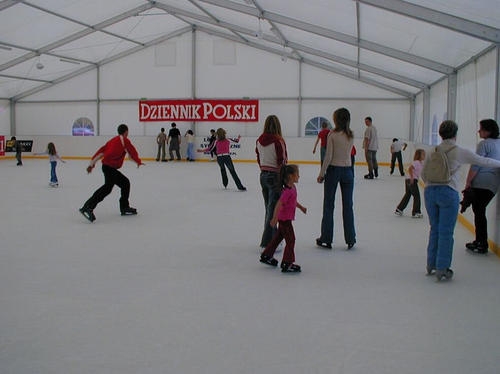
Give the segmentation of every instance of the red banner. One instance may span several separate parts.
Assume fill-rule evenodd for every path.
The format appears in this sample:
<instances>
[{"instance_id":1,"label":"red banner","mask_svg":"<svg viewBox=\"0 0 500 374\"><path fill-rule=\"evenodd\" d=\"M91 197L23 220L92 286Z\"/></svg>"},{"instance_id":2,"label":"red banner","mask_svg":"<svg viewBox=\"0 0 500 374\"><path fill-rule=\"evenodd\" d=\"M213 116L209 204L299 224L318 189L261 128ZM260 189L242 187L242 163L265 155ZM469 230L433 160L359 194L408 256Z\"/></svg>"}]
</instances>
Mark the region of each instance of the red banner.
<instances>
[{"instance_id":1,"label":"red banner","mask_svg":"<svg viewBox=\"0 0 500 374\"><path fill-rule=\"evenodd\" d=\"M5 137L2 135L0 135L0 156L4 156L5 154Z\"/></svg>"},{"instance_id":2,"label":"red banner","mask_svg":"<svg viewBox=\"0 0 500 374\"><path fill-rule=\"evenodd\" d=\"M230 121L235 122L255 122L259 120L259 100L157 100L151 101L149 100L139 101L139 121L143 122L166 121L209 121L226 122Z\"/></svg>"}]
</instances>

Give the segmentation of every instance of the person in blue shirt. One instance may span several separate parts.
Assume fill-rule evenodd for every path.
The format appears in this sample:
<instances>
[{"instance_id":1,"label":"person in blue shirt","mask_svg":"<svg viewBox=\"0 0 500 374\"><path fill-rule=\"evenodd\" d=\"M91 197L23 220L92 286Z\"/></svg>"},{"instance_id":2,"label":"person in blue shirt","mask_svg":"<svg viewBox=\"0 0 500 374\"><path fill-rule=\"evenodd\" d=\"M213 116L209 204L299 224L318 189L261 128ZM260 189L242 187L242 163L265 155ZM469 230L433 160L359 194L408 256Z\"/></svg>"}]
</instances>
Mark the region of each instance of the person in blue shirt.
<instances>
[{"instance_id":1,"label":"person in blue shirt","mask_svg":"<svg viewBox=\"0 0 500 374\"><path fill-rule=\"evenodd\" d=\"M493 198L500 185L500 169L475 165L471 165L467 176L464 193L464 199L461 203L462 207L461 212L465 211L466 207L472 204L472 209L474 213L475 235L475 241L466 244L466 248L474 253L485 254L488 252L488 239L486 211L486 207ZM480 121L479 135L482 140L477 144L476 154L485 157L494 159L500 161L500 150L499 127L497 123L492 119L485 119Z\"/></svg>"}]
</instances>

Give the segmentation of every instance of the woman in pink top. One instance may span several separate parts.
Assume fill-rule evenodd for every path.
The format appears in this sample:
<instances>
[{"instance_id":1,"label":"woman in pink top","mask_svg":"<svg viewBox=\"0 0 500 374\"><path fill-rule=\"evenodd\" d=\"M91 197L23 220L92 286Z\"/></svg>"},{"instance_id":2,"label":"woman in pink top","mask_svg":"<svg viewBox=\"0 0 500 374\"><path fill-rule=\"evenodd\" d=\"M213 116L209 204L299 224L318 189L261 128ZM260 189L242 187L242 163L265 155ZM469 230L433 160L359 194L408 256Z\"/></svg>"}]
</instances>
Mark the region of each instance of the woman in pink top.
<instances>
[{"instance_id":1,"label":"woman in pink top","mask_svg":"<svg viewBox=\"0 0 500 374\"><path fill-rule=\"evenodd\" d=\"M278 228L275 234L261 255L260 262L273 266L277 266L278 262L273 256L279 244L285 239L286 244L281 265L282 272L301 272L301 267L294 263L295 259L294 249L295 243L295 236L292 222L295 218L295 211L298 207L305 215L308 209L297 202L297 191L295 185L299 179L299 170L297 165L287 165L282 167L282 179L283 189L280 197L276 205L270 225L274 227L278 223Z\"/></svg>"},{"instance_id":2,"label":"woman in pink top","mask_svg":"<svg viewBox=\"0 0 500 374\"><path fill-rule=\"evenodd\" d=\"M403 216L403 211L408 204L411 197L413 196L413 201L412 218L422 218L423 216L421 212L421 202L419 189L418 185L418 181L423 167L423 163L425 159L425 151L422 149L417 149L415 152L414 159L408 170L409 177L405 179L405 194L396 209L395 214L399 216Z\"/></svg>"},{"instance_id":3,"label":"woman in pink top","mask_svg":"<svg viewBox=\"0 0 500 374\"><path fill-rule=\"evenodd\" d=\"M221 173L222 181L225 189L227 188L228 182L228 178L226 170L226 166L229 171L239 191L246 191L246 187L243 186L235 170L230 154L230 140L226 138L226 131L222 128L218 128L216 132L216 137L217 139L213 145L205 149L199 149L198 152L211 152L215 149L217 156L217 161L219 165ZM231 140L235 142L239 142L240 137Z\"/></svg>"}]
</instances>

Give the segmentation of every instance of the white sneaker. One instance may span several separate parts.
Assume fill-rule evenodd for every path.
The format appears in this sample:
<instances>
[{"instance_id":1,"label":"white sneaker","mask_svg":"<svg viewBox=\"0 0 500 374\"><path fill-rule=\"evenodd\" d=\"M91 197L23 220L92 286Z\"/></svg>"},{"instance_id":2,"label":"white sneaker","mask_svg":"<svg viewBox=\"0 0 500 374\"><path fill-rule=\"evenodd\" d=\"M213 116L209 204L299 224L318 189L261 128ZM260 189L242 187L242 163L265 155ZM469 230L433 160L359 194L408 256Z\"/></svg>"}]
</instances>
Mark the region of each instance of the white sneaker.
<instances>
[{"instance_id":1,"label":"white sneaker","mask_svg":"<svg viewBox=\"0 0 500 374\"><path fill-rule=\"evenodd\" d=\"M396 209L394 213L394 214L398 216L402 216L403 215L403 211L402 211L398 209Z\"/></svg>"},{"instance_id":2,"label":"white sneaker","mask_svg":"<svg viewBox=\"0 0 500 374\"><path fill-rule=\"evenodd\" d=\"M421 213L417 213L413 215L412 214L412 218L423 218L423 214Z\"/></svg>"}]
</instances>

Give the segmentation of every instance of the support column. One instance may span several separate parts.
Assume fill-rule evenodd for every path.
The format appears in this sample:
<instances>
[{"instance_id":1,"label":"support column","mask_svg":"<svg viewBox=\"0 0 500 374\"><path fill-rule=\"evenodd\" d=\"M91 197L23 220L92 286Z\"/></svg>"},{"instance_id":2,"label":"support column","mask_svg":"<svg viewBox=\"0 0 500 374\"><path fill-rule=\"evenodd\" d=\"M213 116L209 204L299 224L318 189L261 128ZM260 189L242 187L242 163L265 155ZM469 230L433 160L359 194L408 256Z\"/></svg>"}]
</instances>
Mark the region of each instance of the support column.
<instances>
[{"instance_id":1,"label":"support column","mask_svg":"<svg viewBox=\"0 0 500 374\"><path fill-rule=\"evenodd\" d=\"M95 136L100 136L101 132L100 127L100 114L101 110L100 89L100 66L97 66L96 71L96 117Z\"/></svg>"},{"instance_id":2,"label":"support column","mask_svg":"<svg viewBox=\"0 0 500 374\"><path fill-rule=\"evenodd\" d=\"M416 141L415 136L415 102L416 100L414 95L410 100L410 107L409 132L408 137L409 141L414 142Z\"/></svg>"},{"instance_id":3,"label":"support column","mask_svg":"<svg viewBox=\"0 0 500 374\"><path fill-rule=\"evenodd\" d=\"M500 46L497 45L496 50L496 65L495 88L495 118L498 123L500 123ZM495 231L490 235L494 240L498 250L500 250L500 195L497 193L496 200L496 210L495 223L493 226ZM500 251L496 253L500 255Z\"/></svg>"},{"instance_id":4,"label":"support column","mask_svg":"<svg viewBox=\"0 0 500 374\"><path fill-rule=\"evenodd\" d=\"M303 119L302 121L302 62L303 61L299 60L298 67L299 68L298 75L299 88L298 89L298 124L297 129L298 127L298 132L297 136L300 137L304 136L303 135L302 126Z\"/></svg>"},{"instance_id":5,"label":"support column","mask_svg":"<svg viewBox=\"0 0 500 374\"><path fill-rule=\"evenodd\" d=\"M431 144L431 139L430 116L430 91L429 87L423 88L423 123L422 138L421 140L423 144Z\"/></svg>"},{"instance_id":6,"label":"support column","mask_svg":"<svg viewBox=\"0 0 500 374\"><path fill-rule=\"evenodd\" d=\"M16 111L16 103L14 100L10 99L10 135L12 136L16 136L16 117L15 113L16 115L15 109Z\"/></svg>"},{"instance_id":7,"label":"support column","mask_svg":"<svg viewBox=\"0 0 500 374\"><path fill-rule=\"evenodd\" d=\"M191 61L191 97L192 99L196 99L196 27L194 26L193 25L191 37L192 35L191 48L192 52ZM191 128L194 132L196 135L197 131L196 126L196 122L191 122Z\"/></svg>"},{"instance_id":8,"label":"support column","mask_svg":"<svg viewBox=\"0 0 500 374\"><path fill-rule=\"evenodd\" d=\"M500 123L500 46L497 46L496 49L496 66L495 87L495 107L494 112L497 123Z\"/></svg>"},{"instance_id":9,"label":"support column","mask_svg":"<svg viewBox=\"0 0 500 374\"><path fill-rule=\"evenodd\" d=\"M456 112L457 90L457 73L455 72L448 75L448 81L447 104L447 119L455 121L456 119Z\"/></svg>"}]
</instances>

